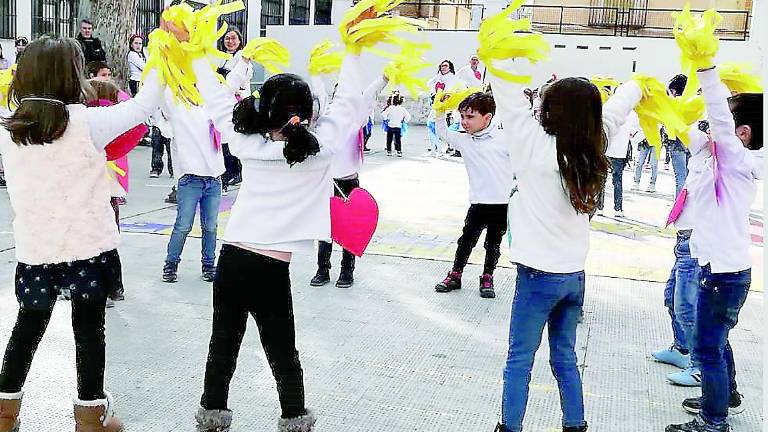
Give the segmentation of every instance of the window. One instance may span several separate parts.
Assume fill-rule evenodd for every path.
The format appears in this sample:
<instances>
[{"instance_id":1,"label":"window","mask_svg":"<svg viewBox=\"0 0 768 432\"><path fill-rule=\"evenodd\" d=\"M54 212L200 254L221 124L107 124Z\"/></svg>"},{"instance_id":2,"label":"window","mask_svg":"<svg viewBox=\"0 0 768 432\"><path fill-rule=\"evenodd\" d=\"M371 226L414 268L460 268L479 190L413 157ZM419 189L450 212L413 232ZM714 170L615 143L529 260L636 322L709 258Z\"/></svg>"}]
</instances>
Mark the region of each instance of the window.
<instances>
[{"instance_id":1,"label":"window","mask_svg":"<svg viewBox=\"0 0 768 432\"><path fill-rule=\"evenodd\" d=\"M224 15L219 19L220 26L223 22L227 22L228 28L234 28L240 31L243 37L243 44L247 43L247 2L243 2L246 4L246 9L241 10L230 14Z\"/></svg>"},{"instance_id":2,"label":"window","mask_svg":"<svg viewBox=\"0 0 768 432\"><path fill-rule=\"evenodd\" d=\"M309 25L309 0L290 0L289 13L289 25Z\"/></svg>"},{"instance_id":3,"label":"window","mask_svg":"<svg viewBox=\"0 0 768 432\"><path fill-rule=\"evenodd\" d=\"M261 0L261 21L260 19L261 36L266 36L266 27L270 25L283 25L284 19L283 4L283 0Z\"/></svg>"},{"instance_id":4,"label":"window","mask_svg":"<svg viewBox=\"0 0 768 432\"><path fill-rule=\"evenodd\" d=\"M78 30L79 23L77 17L79 5L79 0L33 0L32 21L32 38L36 38L44 35L52 35L60 37L74 37L78 34Z\"/></svg>"},{"instance_id":5,"label":"window","mask_svg":"<svg viewBox=\"0 0 768 432\"><path fill-rule=\"evenodd\" d=\"M160 21L160 16L163 10L163 0L137 0L137 11L135 33L143 36L146 38L151 31L159 27ZM147 42L145 39L145 46Z\"/></svg>"},{"instance_id":6,"label":"window","mask_svg":"<svg viewBox=\"0 0 768 432\"><path fill-rule=\"evenodd\" d=\"M16 0L0 0L0 38L14 39L16 36Z\"/></svg>"},{"instance_id":7,"label":"window","mask_svg":"<svg viewBox=\"0 0 768 432\"><path fill-rule=\"evenodd\" d=\"M332 0L315 0L315 11L314 24L319 25L331 25Z\"/></svg>"}]
</instances>

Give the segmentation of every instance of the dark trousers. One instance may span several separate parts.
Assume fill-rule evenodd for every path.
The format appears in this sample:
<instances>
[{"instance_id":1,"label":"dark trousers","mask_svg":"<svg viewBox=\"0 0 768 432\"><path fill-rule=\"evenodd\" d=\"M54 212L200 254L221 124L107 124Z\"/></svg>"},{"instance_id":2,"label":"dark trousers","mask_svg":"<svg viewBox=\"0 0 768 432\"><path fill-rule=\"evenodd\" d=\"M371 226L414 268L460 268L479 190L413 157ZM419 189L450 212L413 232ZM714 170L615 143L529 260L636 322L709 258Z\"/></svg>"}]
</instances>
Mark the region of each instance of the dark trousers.
<instances>
[{"instance_id":1,"label":"dark trousers","mask_svg":"<svg viewBox=\"0 0 768 432\"><path fill-rule=\"evenodd\" d=\"M135 97L139 90L140 84L140 82L135 80L129 80L129 88L132 97Z\"/></svg>"},{"instance_id":2,"label":"dark trousers","mask_svg":"<svg viewBox=\"0 0 768 432\"><path fill-rule=\"evenodd\" d=\"M330 261L332 250L332 243L320 241L318 247L318 268L321 270L328 270L332 267ZM338 187L338 188L342 190L344 195L348 196L354 188L359 187L359 181L358 177L353 179L335 179L334 181ZM351 273L354 271L355 263L355 256L350 252L343 250L342 254L341 271ZM334 191L334 196L341 197L339 191L335 186Z\"/></svg>"},{"instance_id":3,"label":"dark trousers","mask_svg":"<svg viewBox=\"0 0 768 432\"><path fill-rule=\"evenodd\" d=\"M733 352L728 339L730 330L737 325L740 311L746 300L751 282L751 269L730 273L712 273L710 266L701 267L701 281L699 287L695 332L695 345L701 365L702 379L702 397L701 416L708 425L723 426L727 421L729 400L732 393L737 391L736 374Z\"/></svg>"},{"instance_id":4,"label":"dark trousers","mask_svg":"<svg viewBox=\"0 0 768 432\"><path fill-rule=\"evenodd\" d=\"M122 267L121 262L116 250L114 256L110 255L109 258L110 259L115 271L114 290L115 293L122 294L124 293L124 289L122 279ZM115 214L115 220L120 232L119 219L119 200L115 197L111 197L110 203L112 207Z\"/></svg>"},{"instance_id":5,"label":"dark trousers","mask_svg":"<svg viewBox=\"0 0 768 432\"><path fill-rule=\"evenodd\" d=\"M253 316L259 330L262 345L276 381L283 419L297 417L306 413L302 370L295 344L295 331L289 271L289 263L277 260L230 245L224 244L221 250L216 278L213 285L213 314L212 333L209 348L201 406L206 409L226 409L230 383L235 370L240 347L249 315Z\"/></svg>"},{"instance_id":6,"label":"dark trousers","mask_svg":"<svg viewBox=\"0 0 768 432\"><path fill-rule=\"evenodd\" d=\"M160 129L156 127L152 127L152 148L151 171L159 173L162 173L164 167L163 160L163 153L167 152L168 168L168 172L172 177L173 173L172 160L170 145L171 145L171 140L161 135Z\"/></svg>"},{"instance_id":7,"label":"dark trousers","mask_svg":"<svg viewBox=\"0 0 768 432\"><path fill-rule=\"evenodd\" d=\"M612 174L612 178L614 202L614 211L623 211L623 171L627 163L627 160L623 158L616 158L608 157L610 164ZM604 206L605 184L603 190L601 193L597 205L598 209L602 210Z\"/></svg>"},{"instance_id":8,"label":"dark trousers","mask_svg":"<svg viewBox=\"0 0 768 432\"><path fill-rule=\"evenodd\" d=\"M391 152L391 148L393 139L394 139L395 149L397 152L401 152L401 128L395 128L390 126L387 131L387 142L386 146L387 152Z\"/></svg>"},{"instance_id":9,"label":"dark trousers","mask_svg":"<svg viewBox=\"0 0 768 432\"><path fill-rule=\"evenodd\" d=\"M240 160L230 153L228 144L224 143L222 145L223 157L224 155L225 172L222 176L222 185L238 184L241 177L242 168Z\"/></svg>"},{"instance_id":10,"label":"dark trousers","mask_svg":"<svg viewBox=\"0 0 768 432\"><path fill-rule=\"evenodd\" d=\"M466 216L462 235L459 239L453 269L455 271L462 272L468 261L470 254L478 241L482 230L486 228L485 247L486 253L484 267L484 273L493 274L499 258L501 241L507 230L507 204L471 204Z\"/></svg>"},{"instance_id":11,"label":"dark trousers","mask_svg":"<svg viewBox=\"0 0 768 432\"><path fill-rule=\"evenodd\" d=\"M25 381L35 353L50 320L60 288L69 288L71 293L72 323L75 341L78 396L82 401L105 398L103 387L105 362L105 308L107 295L114 290L115 272L115 260L120 261L116 249L90 259L65 263L42 265L28 265L21 263L17 265L15 278L16 296L20 306L16 322L7 345L0 374L0 392L13 393L20 391Z\"/></svg>"}]
</instances>

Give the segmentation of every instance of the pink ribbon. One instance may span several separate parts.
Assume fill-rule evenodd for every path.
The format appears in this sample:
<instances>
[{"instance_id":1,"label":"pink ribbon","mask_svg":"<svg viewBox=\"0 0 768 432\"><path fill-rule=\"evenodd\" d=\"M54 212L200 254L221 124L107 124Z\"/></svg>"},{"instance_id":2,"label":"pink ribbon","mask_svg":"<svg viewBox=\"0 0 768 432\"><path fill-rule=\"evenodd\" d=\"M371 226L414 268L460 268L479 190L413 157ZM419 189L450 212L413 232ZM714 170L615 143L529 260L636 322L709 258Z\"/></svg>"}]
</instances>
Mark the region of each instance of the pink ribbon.
<instances>
[{"instance_id":1,"label":"pink ribbon","mask_svg":"<svg viewBox=\"0 0 768 432\"><path fill-rule=\"evenodd\" d=\"M480 81L482 78L482 77L481 73L477 70L476 71L475 69L474 74L476 78L476 79Z\"/></svg>"},{"instance_id":2,"label":"pink ribbon","mask_svg":"<svg viewBox=\"0 0 768 432\"><path fill-rule=\"evenodd\" d=\"M216 129L212 121L209 120L209 131L212 144L213 143L214 147L217 152L220 151L221 147L221 136L220 132Z\"/></svg>"},{"instance_id":3,"label":"pink ribbon","mask_svg":"<svg viewBox=\"0 0 768 432\"><path fill-rule=\"evenodd\" d=\"M358 147L360 160L362 163L364 152L365 142L364 127L358 131Z\"/></svg>"},{"instance_id":4,"label":"pink ribbon","mask_svg":"<svg viewBox=\"0 0 768 432\"><path fill-rule=\"evenodd\" d=\"M722 174L718 166L718 156L717 145L714 141L712 144L713 164L714 187L715 191L715 196L718 207L720 204L720 199L722 195Z\"/></svg>"},{"instance_id":5,"label":"pink ribbon","mask_svg":"<svg viewBox=\"0 0 768 432\"><path fill-rule=\"evenodd\" d=\"M682 212L684 208L688 193L687 188L683 188L680 193L677 197L674 203L666 223L666 227L673 223L677 221Z\"/></svg>"}]
</instances>

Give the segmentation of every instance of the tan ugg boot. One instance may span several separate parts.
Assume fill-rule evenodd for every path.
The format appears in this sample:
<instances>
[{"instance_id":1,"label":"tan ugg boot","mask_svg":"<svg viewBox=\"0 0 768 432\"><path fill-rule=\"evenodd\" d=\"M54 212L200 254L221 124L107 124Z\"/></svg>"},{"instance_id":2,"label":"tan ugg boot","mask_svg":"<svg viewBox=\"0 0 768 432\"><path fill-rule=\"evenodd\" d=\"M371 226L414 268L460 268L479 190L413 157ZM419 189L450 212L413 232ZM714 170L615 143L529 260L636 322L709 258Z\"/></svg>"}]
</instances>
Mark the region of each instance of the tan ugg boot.
<instances>
[{"instance_id":1,"label":"tan ugg boot","mask_svg":"<svg viewBox=\"0 0 768 432\"><path fill-rule=\"evenodd\" d=\"M114 416L113 407L113 399L109 393L105 392L107 398L90 401L74 400L74 415L76 423L76 427L75 432L123 432L123 422L118 418Z\"/></svg>"},{"instance_id":2,"label":"tan ugg boot","mask_svg":"<svg viewBox=\"0 0 768 432\"><path fill-rule=\"evenodd\" d=\"M4 393L0 392L0 432L18 432L20 424L18 417L20 410L23 392L13 393Z\"/></svg>"}]
</instances>

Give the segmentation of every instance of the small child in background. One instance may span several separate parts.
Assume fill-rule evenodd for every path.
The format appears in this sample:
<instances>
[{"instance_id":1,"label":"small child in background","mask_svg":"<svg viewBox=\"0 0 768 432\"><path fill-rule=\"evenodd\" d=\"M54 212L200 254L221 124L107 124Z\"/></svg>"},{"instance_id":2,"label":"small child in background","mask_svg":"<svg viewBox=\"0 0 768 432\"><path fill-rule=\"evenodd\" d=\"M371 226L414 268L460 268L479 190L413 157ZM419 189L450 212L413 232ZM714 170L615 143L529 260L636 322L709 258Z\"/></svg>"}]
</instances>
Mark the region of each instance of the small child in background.
<instances>
[{"instance_id":1,"label":"small child in background","mask_svg":"<svg viewBox=\"0 0 768 432\"><path fill-rule=\"evenodd\" d=\"M436 285L435 290L442 293L460 289L462 273L483 229L487 229L485 244L486 254L483 274L480 278L480 296L484 298L495 298L493 274L500 255L500 245L503 237L507 230L507 210L513 182L513 172L508 143L500 124L494 121L496 106L492 95L485 93L474 93L461 102L459 109L463 131L449 131L443 117L435 120L437 135L462 154L464 158L470 185L470 206L466 217L462 235L459 239L453 268L442 282Z\"/></svg>"},{"instance_id":2,"label":"small child in background","mask_svg":"<svg viewBox=\"0 0 768 432\"><path fill-rule=\"evenodd\" d=\"M92 61L86 65L86 75L88 79L98 79L104 81L111 80L112 76L112 69L107 63L100 61Z\"/></svg>"},{"instance_id":3,"label":"small child in background","mask_svg":"<svg viewBox=\"0 0 768 432\"><path fill-rule=\"evenodd\" d=\"M386 147L388 156L392 156L392 143L394 139L395 149L398 157L402 157L402 132L403 124L411 121L411 115L402 105L403 101L403 97L395 94L392 98L392 104L382 114L383 118L387 123L387 142Z\"/></svg>"}]
</instances>

